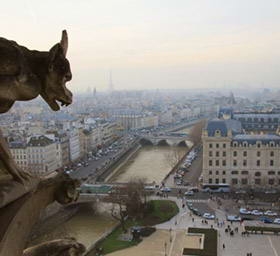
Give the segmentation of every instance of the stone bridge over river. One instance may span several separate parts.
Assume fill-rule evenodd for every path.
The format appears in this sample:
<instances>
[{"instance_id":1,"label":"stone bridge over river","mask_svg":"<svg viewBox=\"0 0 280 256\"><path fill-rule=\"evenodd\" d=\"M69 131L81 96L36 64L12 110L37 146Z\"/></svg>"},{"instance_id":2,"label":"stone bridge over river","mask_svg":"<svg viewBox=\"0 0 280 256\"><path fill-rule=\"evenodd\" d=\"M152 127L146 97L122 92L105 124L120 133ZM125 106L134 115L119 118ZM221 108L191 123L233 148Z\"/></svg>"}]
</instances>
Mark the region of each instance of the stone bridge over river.
<instances>
[{"instance_id":1,"label":"stone bridge over river","mask_svg":"<svg viewBox=\"0 0 280 256\"><path fill-rule=\"evenodd\" d=\"M189 136L186 134L179 135L173 134L175 135L168 135L152 136L148 135L146 136L142 136L139 141L140 144L143 145L150 145L169 146L187 146L189 141Z\"/></svg>"}]
</instances>

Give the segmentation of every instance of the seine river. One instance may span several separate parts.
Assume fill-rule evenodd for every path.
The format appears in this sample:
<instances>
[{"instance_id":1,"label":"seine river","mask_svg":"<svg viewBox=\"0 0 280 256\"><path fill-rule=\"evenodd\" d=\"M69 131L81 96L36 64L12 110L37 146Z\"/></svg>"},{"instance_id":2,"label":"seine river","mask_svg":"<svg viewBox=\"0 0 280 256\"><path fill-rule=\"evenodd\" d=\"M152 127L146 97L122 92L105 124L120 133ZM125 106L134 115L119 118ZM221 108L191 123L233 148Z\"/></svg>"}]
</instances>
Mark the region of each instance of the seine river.
<instances>
[{"instance_id":1,"label":"seine river","mask_svg":"<svg viewBox=\"0 0 280 256\"><path fill-rule=\"evenodd\" d=\"M111 230L111 228L116 225L116 221L111 218L106 211L106 206L103 204L98 204L98 212L94 213L90 207L84 208L78 211L76 215L66 222L60 225L51 232L44 235L32 242L32 244L37 244L46 241L67 237L74 237L80 242L84 244L87 248L100 238L103 234Z\"/></svg>"},{"instance_id":2,"label":"seine river","mask_svg":"<svg viewBox=\"0 0 280 256\"><path fill-rule=\"evenodd\" d=\"M170 158L172 158L174 150L181 152L180 154L186 153L187 149L186 147L157 146L143 146L130 158L122 165L118 169L116 173L109 181L112 182L127 182L133 179L138 178L144 178L146 181L146 183L150 183L155 182L159 185L164 178L172 168Z\"/></svg>"}]
</instances>

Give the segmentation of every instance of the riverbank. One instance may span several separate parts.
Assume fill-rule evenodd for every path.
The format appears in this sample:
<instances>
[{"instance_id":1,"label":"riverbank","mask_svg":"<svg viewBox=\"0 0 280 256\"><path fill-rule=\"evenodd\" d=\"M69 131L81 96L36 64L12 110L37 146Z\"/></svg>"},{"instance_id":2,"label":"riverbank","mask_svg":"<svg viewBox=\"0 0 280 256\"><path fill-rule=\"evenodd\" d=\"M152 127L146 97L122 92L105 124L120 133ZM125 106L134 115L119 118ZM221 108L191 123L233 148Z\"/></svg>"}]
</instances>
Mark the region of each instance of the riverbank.
<instances>
[{"instance_id":1,"label":"riverbank","mask_svg":"<svg viewBox=\"0 0 280 256\"><path fill-rule=\"evenodd\" d=\"M140 144L136 146L133 149L125 155L117 162L114 165L110 167L111 173L106 177L105 182L110 182L115 179L113 178L117 176L118 176L119 173L118 173L120 169L121 169L123 165L125 165L128 160L135 156L135 154L139 151L142 146Z\"/></svg>"}]
</instances>

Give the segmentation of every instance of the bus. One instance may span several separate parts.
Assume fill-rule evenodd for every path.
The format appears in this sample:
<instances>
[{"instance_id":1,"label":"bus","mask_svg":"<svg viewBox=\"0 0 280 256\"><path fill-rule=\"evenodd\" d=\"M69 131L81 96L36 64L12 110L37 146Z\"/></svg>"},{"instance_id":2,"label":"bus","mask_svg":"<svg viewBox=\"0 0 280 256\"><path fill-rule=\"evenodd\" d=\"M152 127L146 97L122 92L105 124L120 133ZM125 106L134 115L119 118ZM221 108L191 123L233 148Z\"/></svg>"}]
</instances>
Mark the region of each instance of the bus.
<instances>
[{"instance_id":1,"label":"bus","mask_svg":"<svg viewBox=\"0 0 280 256\"><path fill-rule=\"evenodd\" d=\"M217 193L221 192L226 193L230 192L230 186L229 184L221 183L219 184L203 184L202 187L202 191L205 192L210 192Z\"/></svg>"}]
</instances>

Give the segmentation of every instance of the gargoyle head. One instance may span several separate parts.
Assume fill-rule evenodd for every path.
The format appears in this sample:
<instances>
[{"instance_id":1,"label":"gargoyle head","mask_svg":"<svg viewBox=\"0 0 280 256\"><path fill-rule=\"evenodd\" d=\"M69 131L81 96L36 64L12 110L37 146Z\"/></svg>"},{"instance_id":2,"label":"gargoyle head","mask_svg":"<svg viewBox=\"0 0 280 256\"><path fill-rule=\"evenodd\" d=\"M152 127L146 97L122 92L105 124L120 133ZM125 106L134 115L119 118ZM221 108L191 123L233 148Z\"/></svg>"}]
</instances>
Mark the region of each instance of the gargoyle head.
<instances>
[{"instance_id":1,"label":"gargoyle head","mask_svg":"<svg viewBox=\"0 0 280 256\"><path fill-rule=\"evenodd\" d=\"M50 49L48 59L47 75L46 75L42 90L41 90L40 94L44 100L48 103L52 110L56 111L60 109L59 105L58 105L57 101L61 102L61 106L66 105L66 106L72 103L72 93L66 88L65 84L72 79L72 75L69 62L66 58L66 55L68 47L68 37L65 29L62 33L62 37L60 42L55 45Z\"/></svg>"}]
</instances>

